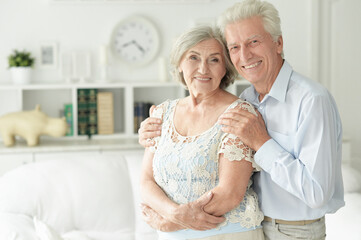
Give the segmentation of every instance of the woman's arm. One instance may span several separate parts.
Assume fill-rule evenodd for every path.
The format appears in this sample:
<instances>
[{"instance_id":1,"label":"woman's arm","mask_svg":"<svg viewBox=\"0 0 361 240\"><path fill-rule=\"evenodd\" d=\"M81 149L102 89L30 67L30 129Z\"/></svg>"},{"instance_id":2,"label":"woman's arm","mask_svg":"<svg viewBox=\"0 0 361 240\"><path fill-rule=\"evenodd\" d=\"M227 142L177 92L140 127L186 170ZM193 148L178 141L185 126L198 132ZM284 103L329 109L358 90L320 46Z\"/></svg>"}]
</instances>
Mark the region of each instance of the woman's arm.
<instances>
[{"instance_id":1,"label":"woman's arm","mask_svg":"<svg viewBox=\"0 0 361 240\"><path fill-rule=\"evenodd\" d=\"M168 198L161 188L156 183L153 176L153 170L152 166L154 154L148 149L146 149L143 160L141 179L141 193L143 202L168 221L181 226L184 228L188 228L196 230L205 230L215 228L220 223L224 221L224 217L216 217L203 211L203 207L208 203L212 196L213 195L206 195L193 202L186 204L181 204L179 205Z\"/></svg>"},{"instance_id":2,"label":"woman's arm","mask_svg":"<svg viewBox=\"0 0 361 240\"><path fill-rule=\"evenodd\" d=\"M215 188L211 190L214 195L211 201L204 207L204 211L215 216L221 216L238 206L243 199L245 193L251 176L253 171L252 163L248 161L244 160L238 161L231 161L224 157L223 153L221 152L219 162L219 184Z\"/></svg>"}]
</instances>

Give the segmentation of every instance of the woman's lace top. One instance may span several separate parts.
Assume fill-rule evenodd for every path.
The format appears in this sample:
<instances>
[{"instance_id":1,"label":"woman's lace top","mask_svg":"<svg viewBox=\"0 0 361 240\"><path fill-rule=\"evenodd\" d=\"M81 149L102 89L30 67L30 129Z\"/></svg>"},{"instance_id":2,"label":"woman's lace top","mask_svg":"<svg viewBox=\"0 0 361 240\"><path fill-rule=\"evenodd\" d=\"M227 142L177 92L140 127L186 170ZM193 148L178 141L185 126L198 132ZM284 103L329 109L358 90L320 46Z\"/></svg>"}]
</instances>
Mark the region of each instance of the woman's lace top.
<instances>
[{"instance_id":1,"label":"woman's lace top","mask_svg":"<svg viewBox=\"0 0 361 240\"><path fill-rule=\"evenodd\" d=\"M160 186L170 199L177 203L182 204L194 201L202 195L217 186L219 180L218 166L219 168L219 154L223 153L225 158L231 161L237 161L244 160L252 162L253 166L256 170L260 170L253 159L254 152L248 147L241 142L239 138L231 134L227 134L221 131L221 125L217 123L212 127L201 134L194 136L183 136L178 134L174 126L173 119L176 106L179 100L168 101L157 106L151 116L163 119L162 130L162 135L154 139L156 144L150 149L154 152L153 167L153 172L156 183ZM250 186L252 185L251 179L243 200L239 206L225 214L226 220L220 227L225 226L228 222L233 223L240 223L242 227L249 228L259 226L263 218L263 214L259 209L257 196ZM247 110L252 113L256 114L253 107L247 102L238 99L229 106L226 111L237 106Z\"/></svg>"}]
</instances>

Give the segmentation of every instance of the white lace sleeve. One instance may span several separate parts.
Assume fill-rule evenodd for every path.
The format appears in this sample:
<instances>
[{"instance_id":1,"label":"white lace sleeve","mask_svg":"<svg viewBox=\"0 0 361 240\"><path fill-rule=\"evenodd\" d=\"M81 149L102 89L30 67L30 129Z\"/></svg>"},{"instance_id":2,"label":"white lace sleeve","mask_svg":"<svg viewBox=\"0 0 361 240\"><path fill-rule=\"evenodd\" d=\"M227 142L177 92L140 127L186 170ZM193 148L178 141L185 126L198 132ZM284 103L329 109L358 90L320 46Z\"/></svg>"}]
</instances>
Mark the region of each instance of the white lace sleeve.
<instances>
[{"instance_id":1,"label":"white lace sleeve","mask_svg":"<svg viewBox=\"0 0 361 240\"><path fill-rule=\"evenodd\" d=\"M227 134L223 139L221 145L221 147L219 153L223 153L225 158L229 160L230 161L238 161L245 160L251 162L253 167L256 171L260 171L261 169L256 163L254 160L254 154L255 152L242 142L241 141L238 137L232 134Z\"/></svg>"},{"instance_id":2,"label":"white lace sleeve","mask_svg":"<svg viewBox=\"0 0 361 240\"><path fill-rule=\"evenodd\" d=\"M159 118L163 121L165 110L166 112L166 107L168 106L169 102L169 100L167 100L167 101L160 104L156 106L151 115L151 117ZM147 141L154 141L155 143L153 146L149 147L149 150L154 153L156 150L157 149L160 137L159 135L158 137L152 138L148 138Z\"/></svg>"},{"instance_id":3,"label":"white lace sleeve","mask_svg":"<svg viewBox=\"0 0 361 240\"><path fill-rule=\"evenodd\" d=\"M238 161L245 160L251 162L253 167L255 171L259 171L262 169L255 163L254 158L255 151L250 148L246 145L236 136L232 134L225 134L222 140L222 141L219 153L223 153L225 158L226 158L230 161ZM256 114L256 113L252 105L247 102L243 101L241 101L236 105L234 107L238 106L249 111L250 112L254 114Z\"/></svg>"}]
</instances>

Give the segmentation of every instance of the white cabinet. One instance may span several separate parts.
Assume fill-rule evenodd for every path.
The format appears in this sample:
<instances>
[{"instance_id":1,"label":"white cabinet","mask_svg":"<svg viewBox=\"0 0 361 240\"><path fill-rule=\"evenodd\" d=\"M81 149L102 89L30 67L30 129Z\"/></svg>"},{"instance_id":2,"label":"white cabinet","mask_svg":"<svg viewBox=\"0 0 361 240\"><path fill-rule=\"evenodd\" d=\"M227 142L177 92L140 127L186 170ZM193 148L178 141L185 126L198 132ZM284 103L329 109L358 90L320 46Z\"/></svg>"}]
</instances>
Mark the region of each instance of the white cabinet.
<instances>
[{"instance_id":1,"label":"white cabinet","mask_svg":"<svg viewBox=\"0 0 361 240\"><path fill-rule=\"evenodd\" d=\"M79 89L95 89L99 92L113 92L114 112L114 135L93 136L96 138L137 138L137 134L134 133L134 102L150 102L156 105L168 99L173 99L185 97L188 93L181 84L176 82L164 82L148 81L146 82L128 82L106 83L65 84L40 84L18 85L0 85L0 116L9 112L34 109L37 104L41 104L41 110L51 117L60 117L60 113L64 108L64 104L72 104L73 108L73 131L74 133L72 137L65 137L68 139L84 139L87 137L77 135L78 117L78 111L77 93ZM238 80L226 90L238 95L249 85L249 83L243 80Z\"/></svg>"},{"instance_id":2,"label":"white cabinet","mask_svg":"<svg viewBox=\"0 0 361 240\"><path fill-rule=\"evenodd\" d=\"M88 158L100 156L101 153L98 151L71 151L67 152L53 152L39 153L35 153L34 156L34 160L35 162L53 160L73 159L86 158Z\"/></svg>"},{"instance_id":3,"label":"white cabinet","mask_svg":"<svg viewBox=\"0 0 361 240\"><path fill-rule=\"evenodd\" d=\"M213 0L49 0L51 4L52 3L63 3L61 4L68 3L66 4L73 3L79 3L84 4L89 3L87 4L94 3L112 3L112 4L116 3L121 4L142 4L146 3L153 4L175 3L208 3L212 1Z\"/></svg>"},{"instance_id":4,"label":"white cabinet","mask_svg":"<svg viewBox=\"0 0 361 240\"><path fill-rule=\"evenodd\" d=\"M2 153L0 155L0 176L1 176L6 172L11 170L24 164L27 164L33 162L33 155L30 153L21 153L17 154L5 153L6 154Z\"/></svg>"}]
</instances>

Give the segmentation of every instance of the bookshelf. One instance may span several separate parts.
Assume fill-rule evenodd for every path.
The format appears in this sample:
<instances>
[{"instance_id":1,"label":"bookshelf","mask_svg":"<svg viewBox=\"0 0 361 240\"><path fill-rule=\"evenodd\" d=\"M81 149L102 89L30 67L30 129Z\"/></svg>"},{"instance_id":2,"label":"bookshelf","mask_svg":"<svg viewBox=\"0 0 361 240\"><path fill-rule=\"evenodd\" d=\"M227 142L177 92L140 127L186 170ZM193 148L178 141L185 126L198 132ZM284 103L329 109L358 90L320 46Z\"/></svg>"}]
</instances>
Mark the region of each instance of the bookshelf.
<instances>
[{"instance_id":1,"label":"bookshelf","mask_svg":"<svg viewBox=\"0 0 361 240\"><path fill-rule=\"evenodd\" d=\"M42 110L51 117L60 117L65 105L72 104L72 115L73 135L64 137L66 139L80 140L87 137L78 134L78 91L82 89L96 89L97 93L106 92L111 92L113 97L113 122L114 134L100 134L92 135L92 139L112 139L137 138L137 134L134 129L134 103L139 102L150 102L156 105L168 99L174 99L183 97L187 95L186 91L178 82L169 82L147 81L145 82L124 82L102 83L64 84L45 84L13 85L0 85L0 116L9 112L28 110L34 109L36 104L40 104ZM232 93L239 95L245 88L249 86L248 82L244 80L238 80L226 90Z\"/></svg>"}]
</instances>

